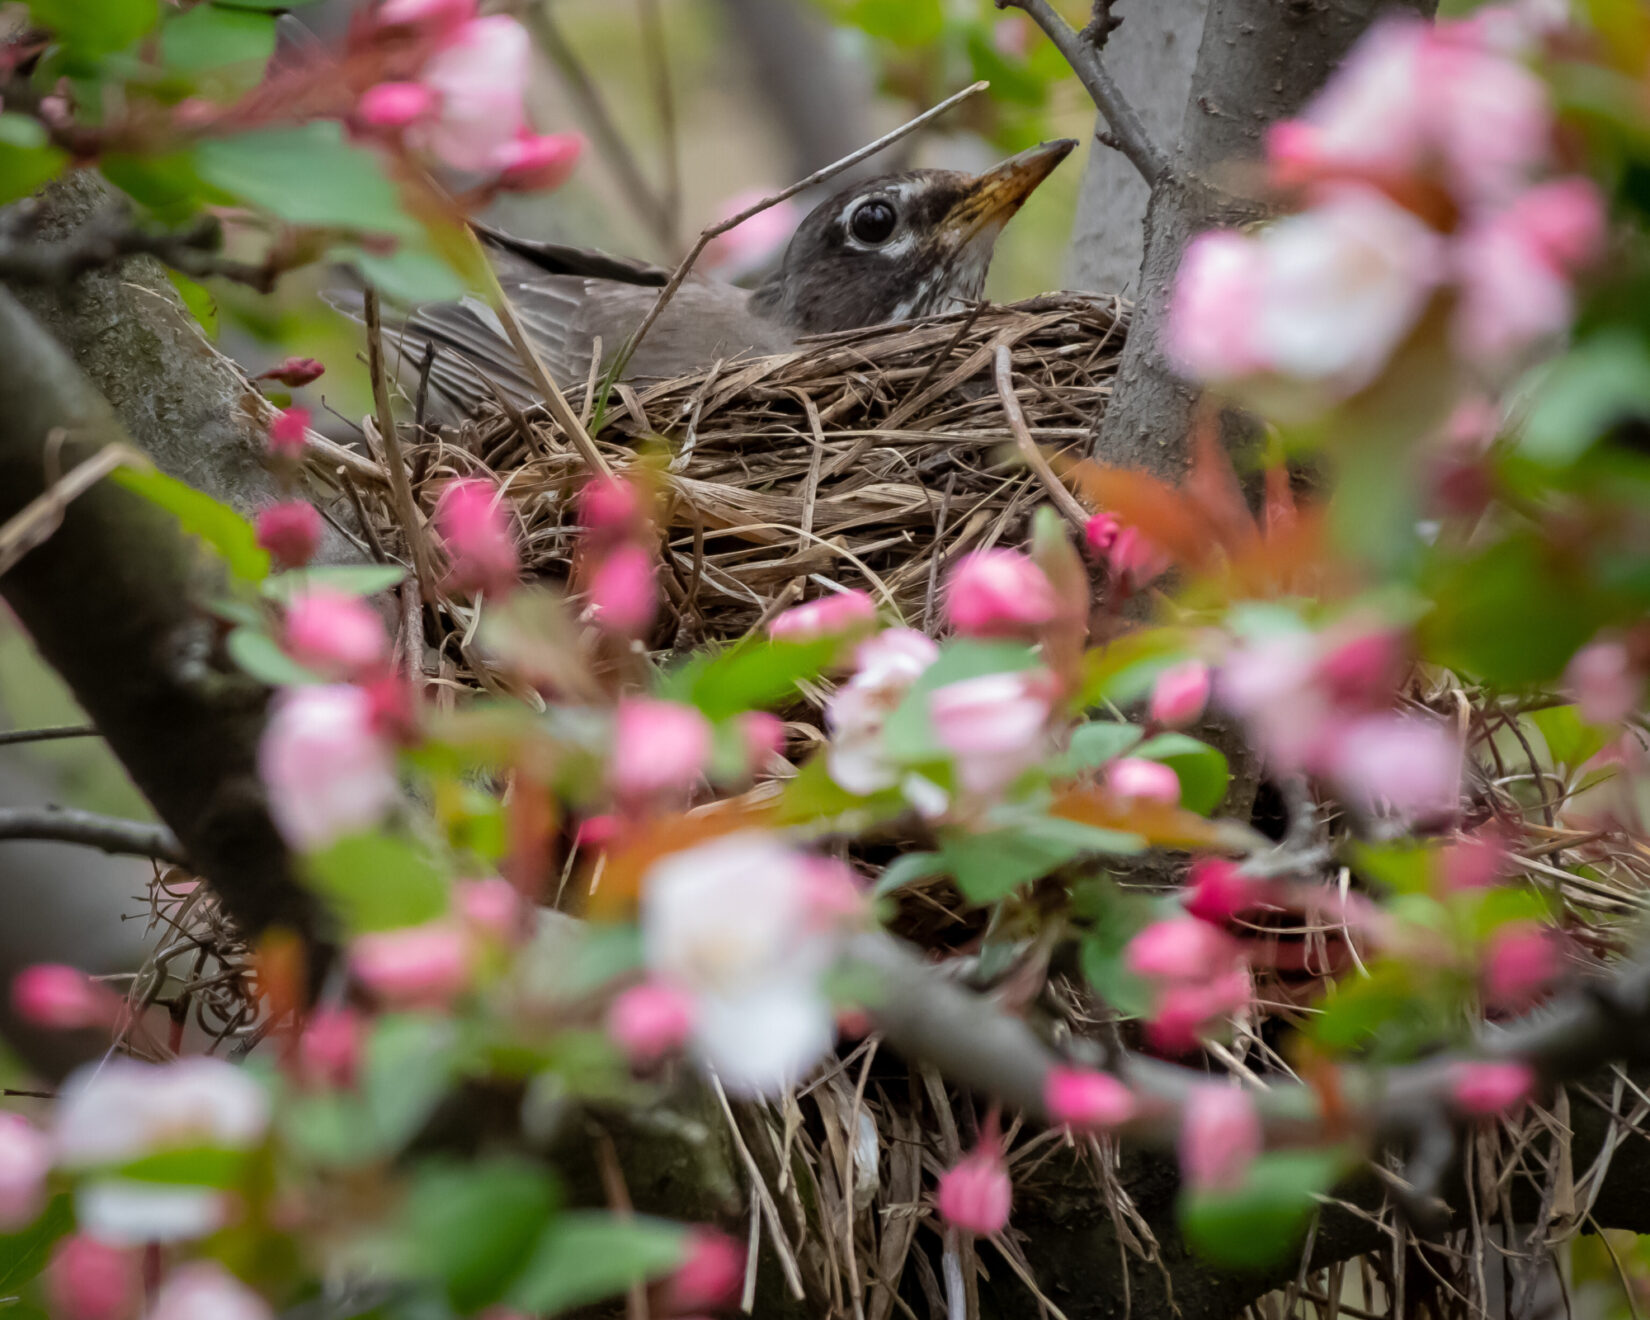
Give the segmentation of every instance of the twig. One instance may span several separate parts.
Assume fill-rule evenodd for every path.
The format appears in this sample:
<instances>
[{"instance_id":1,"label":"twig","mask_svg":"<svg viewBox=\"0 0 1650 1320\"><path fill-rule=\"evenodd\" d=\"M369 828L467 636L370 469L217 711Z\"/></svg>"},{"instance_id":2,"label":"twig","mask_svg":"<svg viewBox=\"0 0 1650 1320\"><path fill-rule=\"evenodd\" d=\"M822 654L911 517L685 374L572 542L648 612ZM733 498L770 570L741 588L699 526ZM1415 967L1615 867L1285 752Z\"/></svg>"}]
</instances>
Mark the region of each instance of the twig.
<instances>
[{"instance_id":1,"label":"twig","mask_svg":"<svg viewBox=\"0 0 1650 1320\"><path fill-rule=\"evenodd\" d=\"M995 348L995 383L1002 407L1023 458L1045 488L1054 504L1080 533L1084 530L1090 515L1055 474L1031 434L1014 389L1011 351L1007 342L999 341Z\"/></svg>"},{"instance_id":2,"label":"twig","mask_svg":"<svg viewBox=\"0 0 1650 1320\"><path fill-rule=\"evenodd\" d=\"M1169 158L1150 136L1136 111L1124 96L1100 57L1099 46L1105 24L1092 25L1078 33L1044 0L994 0L998 9L1019 8L1044 31L1072 68L1111 128L1110 144L1127 157L1148 184L1154 184L1169 172Z\"/></svg>"},{"instance_id":3,"label":"twig","mask_svg":"<svg viewBox=\"0 0 1650 1320\"><path fill-rule=\"evenodd\" d=\"M415 503L400 445L397 427L389 396L386 367L383 356L380 310L377 291L369 287L364 295L364 317L367 329L368 363L378 425L385 452L385 463L397 516L400 521L421 593L428 599L434 599L436 582L427 542Z\"/></svg>"},{"instance_id":4,"label":"twig","mask_svg":"<svg viewBox=\"0 0 1650 1320\"><path fill-rule=\"evenodd\" d=\"M50 807L46 808L0 808L0 840L39 840L77 844L97 848L108 854L144 857L181 865L187 862L182 846L169 829L162 825L133 821L72 809Z\"/></svg>"},{"instance_id":5,"label":"twig","mask_svg":"<svg viewBox=\"0 0 1650 1320\"><path fill-rule=\"evenodd\" d=\"M949 97L886 135L736 214L702 230L693 246L675 269L641 324L623 347L609 373L612 380L618 377L666 306L685 280L705 247L714 239L763 211L840 173L908 135L966 99L986 89L990 83L981 80Z\"/></svg>"},{"instance_id":6,"label":"twig","mask_svg":"<svg viewBox=\"0 0 1650 1320\"><path fill-rule=\"evenodd\" d=\"M100 732L93 726L87 725L58 726L33 729L0 732L0 747L83 737L98 737Z\"/></svg>"}]
</instances>

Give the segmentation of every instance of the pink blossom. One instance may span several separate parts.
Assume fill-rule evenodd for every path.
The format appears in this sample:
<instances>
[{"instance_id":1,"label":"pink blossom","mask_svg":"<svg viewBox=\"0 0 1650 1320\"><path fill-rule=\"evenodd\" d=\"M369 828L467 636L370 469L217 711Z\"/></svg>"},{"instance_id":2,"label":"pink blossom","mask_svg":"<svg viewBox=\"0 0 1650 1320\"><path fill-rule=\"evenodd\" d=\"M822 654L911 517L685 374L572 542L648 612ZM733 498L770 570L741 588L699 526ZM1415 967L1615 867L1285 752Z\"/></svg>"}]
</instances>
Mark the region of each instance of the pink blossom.
<instances>
[{"instance_id":1,"label":"pink blossom","mask_svg":"<svg viewBox=\"0 0 1650 1320\"><path fill-rule=\"evenodd\" d=\"M1228 966L1239 956L1240 948L1232 937L1210 923L1188 915L1154 922L1135 935L1125 948L1125 965L1136 974L1150 979L1178 981L1201 981L1221 967Z\"/></svg>"},{"instance_id":2,"label":"pink blossom","mask_svg":"<svg viewBox=\"0 0 1650 1320\"><path fill-rule=\"evenodd\" d=\"M1177 369L1193 378L1214 381L1231 381L1266 369L1254 332L1254 312L1265 293L1265 252L1251 237L1229 230L1213 230L1198 234L1189 242L1181 260L1167 314L1166 348Z\"/></svg>"},{"instance_id":3,"label":"pink blossom","mask_svg":"<svg viewBox=\"0 0 1650 1320\"><path fill-rule=\"evenodd\" d=\"M1459 838L1446 845L1440 855L1440 879L1444 890L1451 892L1489 887L1505 874L1508 859L1506 845L1500 831L1493 826Z\"/></svg>"},{"instance_id":4,"label":"pink blossom","mask_svg":"<svg viewBox=\"0 0 1650 1320\"><path fill-rule=\"evenodd\" d=\"M271 422L268 431L268 449L271 456L280 459L296 459L302 455L307 445L307 433L310 427L311 415L308 409L294 406L280 411Z\"/></svg>"},{"instance_id":5,"label":"pink blossom","mask_svg":"<svg viewBox=\"0 0 1650 1320\"><path fill-rule=\"evenodd\" d=\"M1211 686L1209 667L1199 660L1188 660L1166 670L1155 680L1149 704L1150 717L1156 723L1170 727L1179 727L1192 723L1201 715L1207 704Z\"/></svg>"},{"instance_id":6,"label":"pink blossom","mask_svg":"<svg viewBox=\"0 0 1650 1320\"><path fill-rule=\"evenodd\" d=\"M997 794L1042 758L1048 747L1047 728L1052 706L1052 683L1046 670L984 675L939 687L928 695L928 710L935 738L953 757L960 783L970 793L985 795Z\"/></svg>"},{"instance_id":7,"label":"pink blossom","mask_svg":"<svg viewBox=\"0 0 1650 1320\"><path fill-rule=\"evenodd\" d=\"M775 758L783 755L787 735L784 721L769 712L751 711L739 715L736 722L739 735L752 770L761 770Z\"/></svg>"},{"instance_id":8,"label":"pink blossom","mask_svg":"<svg viewBox=\"0 0 1650 1320\"><path fill-rule=\"evenodd\" d=\"M256 380L271 380L292 389L311 383L325 374L325 367L319 360L307 357L289 356L277 365L260 374Z\"/></svg>"},{"instance_id":9,"label":"pink blossom","mask_svg":"<svg viewBox=\"0 0 1650 1320\"><path fill-rule=\"evenodd\" d=\"M419 926L365 934L356 938L350 947L349 962L356 977L372 994L393 1008L444 1008L469 985L471 970L471 944L464 930L449 921L438 921Z\"/></svg>"},{"instance_id":10,"label":"pink blossom","mask_svg":"<svg viewBox=\"0 0 1650 1320\"><path fill-rule=\"evenodd\" d=\"M1628 648L1619 640L1598 640L1579 650L1570 661L1565 674L1566 686L1575 697L1581 718L1588 723L1606 726L1619 724L1636 710L1644 696L1645 678L1634 663Z\"/></svg>"},{"instance_id":11,"label":"pink blossom","mask_svg":"<svg viewBox=\"0 0 1650 1320\"><path fill-rule=\"evenodd\" d=\"M1118 798L1156 802L1172 805L1179 804L1181 792L1180 780L1172 768L1159 762L1137 757L1124 757L1113 761L1106 768L1104 779L1107 790Z\"/></svg>"},{"instance_id":12,"label":"pink blossom","mask_svg":"<svg viewBox=\"0 0 1650 1320\"><path fill-rule=\"evenodd\" d=\"M856 673L829 698L824 712L831 739L827 749L827 765L831 778L850 793L868 794L892 787L900 781L900 771L888 755L882 739L883 726L917 679L940 654L935 642L912 629L890 628L860 643L855 652Z\"/></svg>"},{"instance_id":13,"label":"pink blossom","mask_svg":"<svg viewBox=\"0 0 1650 1320\"><path fill-rule=\"evenodd\" d=\"M347 1087L353 1084L359 1065L365 1028L359 1013L347 1007L321 1007L312 1012L298 1040L296 1059L299 1075L309 1083L337 1087Z\"/></svg>"},{"instance_id":14,"label":"pink blossom","mask_svg":"<svg viewBox=\"0 0 1650 1320\"><path fill-rule=\"evenodd\" d=\"M23 969L13 979L11 992L13 1009L21 1019L35 1026L60 1030L70 1030L110 1026L121 1012L121 1000L108 989L93 981L79 969L61 964L34 964Z\"/></svg>"},{"instance_id":15,"label":"pink blossom","mask_svg":"<svg viewBox=\"0 0 1650 1320\"><path fill-rule=\"evenodd\" d=\"M304 567L313 558L324 532L322 517L312 504L302 499L275 504L264 509L257 516L255 528L258 545L269 553L279 569L292 569Z\"/></svg>"},{"instance_id":16,"label":"pink blossom","mask_svg":"<svg viewBox=\"0 0 1650 1320\"><path fill-rule=\"evenodd\" d=\"M1027 556L1015 550L999 548L973 552L960 561L950 573L945 594L945 609L949 622L958 633L972 637L1012 637L1033 633L1056 616L1060 607L1053 587L1039 566Z\"/></svg>"},{"instance_id":17,"label":"pink blossom","mask_svg":"<svg viewBox=\"0 0 1650 1320\"><path fill-rule=\"evenodd\" d=\"M803 216L795 200L786 200L763 210L710 242L703 253L702 264L725 279L733 280L763 270L781 254ZM740 214L778 190L753 189L740 192L727 199L719 209L722 220Z\"/></svg>"},{"instance_id":18,"label":"pink blossom","mask_svg":"<svg viewBox=\"0 0 1650 1320\"><path fill-rule=\"evenodd\" d=\"M768 634L773 640L800 643L867 630L876 623L876 605L864 591L851 590L817 599L784 611L769 622Z\"/></svg>"},{"instance_id":19,"label":"pink blossom","mask_svg":"<svg viewBox=\"0 0 1650 1320\"><path fill-rule=\"evenodd\" d=\"M672 702L638 697L622 699L616 710L608 778L615 795L627 801L640 801L659 795L683 795L697 782L709 759L712 745L712 727L695 708Z\"/></svg>"},{"instance_id":20,"label":"pink blossom","mask_svg":"<svg viewBox=\"0 0 1650 1320\"><path fill-rule=\"evenodd\" d=\"M277 695L260 747L259 770L269 794L271 815L290 845L302 851L316 849L344 835L378 825L400 797L392 750L375 729L373 703L367 692L349 685L290 688Z\"/></svg>"},{"instance_id":21,"label":"pink blossom","mask_svg":"<svg viewBox=\"0 0 1650 1320\"><path fill-rule=\"evenodd\" d=\"M1597 254L1604 232L1603 202L1592 181L1569 177L1530 189L1510 206L1479 219L1462 230L1454 252L1460 295L1454 330L1461 352L1478 362L1492 367L1510 361L1532 345L1567 328L1575 312L1570 276Z\"/></svg>"},{"instance_id":22,"label":"pink blossom","mask_svg":"<svg viewBox=\"0 0 1650 1320\"><path fill-rule=\"evenodd\" d=\"M1400 637L1390 629L1359 632L1331 648L1318 663L1317 675L1332 700L1343 704L1368 706L1385 705L1391 698L1402 677L1404 665L1404 648Z\"/></svg>"},{"instance_id":23,"label":"pink blossom","mask_svg":"<svg viewBox=\"0 0 1650 1320\"><path fill-rule=\"evenodd\" d=\"M1115 543L1121 528L1119 520L1112 514L1103 512L1092 515L1086 522L1084 528L1084 540L1091 553L1098 557L1105 557Z\"/></svg>"},{"instance_id":24,"label":"pink blossom","mask_svg":"<svg viewBox=\"0 0 1650 1320\"><path fill-rule=\"evenodd\" d=\"M1109 1074L1085 1068L1058 1066L1050 1070L1044 1085L1044 1103L1053 1122L1085 1131L1115 1128L1133 1119L1138 1107L1134 1096L1124 1084Z\"/></svg>"},{"instance_id":25,"label":"pink blossom","mask_svg":"<svg viewBox=\"0 0 1650 1320\"><path fill-rule=\"evenodd\" d=\"M581 525L588 532L627 533L639 523L643 511L642 498L635 485L626 479L597 475L584 484L579 496L577 516Z\"/></svg>"},{"instance_id":26,"label":"pink blossom","mask_svg":"<svg viewBox=\"0 0 1650 1320\"><path fill-rule=\"evenodd\" d=\"M1198 1047L1203 1036L1221 1021L1245 1009L1249 1003L1253 990L1247 967L1236 963L1204 980L1161 984L1154 997L1151 1015L1146 1024L1146 1038L1154 1049L1166 1054L1184 1054Z\"/></svg>"},{"instance_id":27,"label":"pink blossom","mask_svg":"<svg viewBox=\"0 0 1650 1320\"><path fill-rule=\"evenodd\" d=\"M46 1179L52 1163L51 1147L46 1137L22 1116L14 1113L0 1113L0 1232L12 1233L33 1221L45 1205Z\"/></svg>"},{"instance_id":28,"label":"pink blossom","mask_svg":"<svg viewBox=\"0 0 1650 1320\"><path fill-rule=\"evenodd\" d=\"M136 1252L111 1246L79 1232L57 1243L45 1273L45 1288L56 1320L124 1320L137 1312L140 1293L140 1271Z\"/></svg>"},{"instance_id":29,"label":"pink blossom","mask_svg":"<svg viewBox=\"0 0 1650 1320\"><path fill-rule=\"evenodd\" d=\"M608 632L627 637L641 637L651 625L657 611L659 597L653 558L646 549L633 543L623 543L615 547L603 557L591 575L588 590L588 617L599 627Z\"/></svg>"},{"instance_id":30,"label":"pink blossom","mask_svg":"<svg viewBox=\"0 0 1650 1320\"><path fill-rule=\"evenodd\" d=\"M389 669L384 669L373 675L357 680L357 686L367 695L369 728L380 737L403 744L410 744L418 738L419 709L413 689L405 676Z\"/></svg>"},{"instance_id":31,"label":"pink blossom","mask_svg":"<svg viewBox=\"0 0 1650 1320\"><path fill-rule=\"evenodd\" d=\"M1120 528L1108 554L1108 566L1113 576L1119 581L1138 588L1150 583L1168 571L1171 561L1134 526Z\"/></svg>"},{"instance_id":32,"label":"pink blossom","mask_svg":"<svg viewBox=\"0 0 1650 1320\"><path fill-rule=\"evenodd\" d=\"M936 1204L941 1216L949 1225L963 1231L982 1236L994 1235L1006 1227L1011 1210L1012 1188L1007 1168L994 1144L984 1144L941 1175L936 1192Z\"/></svg>"},{"instance_id":33,"label":"pink blossom","mask_svg":"<svg viewBox=\"0 0 1650 1320\"><path fill-rule=\"evenodd\" d=\"M367 128L393 131L403 129L432 115L439 104L439 97L428 87L418 82L383 82L369 88L360 96L356 109L356 119Z\"/></svg>"},{"instance_id":34,"label":"pink blossom","mask_svg":"<svg viewBox=\"0 0 1650 1320\"><path fill-rule=\"evenodd\" d=\"M320 586L298 593L287 607L282 643L289 654L300 663L330 678L346 678L361 675L383 665L388 659L389 641L380 615L360 598Z\"/></svg>"},{"instance_id":35,"label":"pink blossom","mask_svg":"<svg viewBox=\"0 0 1650 1320\"><path fill-rule=\"evenodd\" d=\"M375 14L379 22L387 26L418 26L428 30L435 35L443 35L471 21L476 15L476 0L385 0Z\"/></svg>"},{"instance_id":36,"label":"pink blossom","mask_svg":"<svg viewBox=\"0 0 1650 1320\"><path fill-rule=\"evenodd\" d=\"M85 1065L70 1076L61 1089L53 1135L59 1166L78 1172L125 1164L161 1151L200 1148L247 1150L259 1145L267 1135L271 1117L269 1096L262 1083L247 1070L211 1056L186 1056L163 1066L120 1057ZM82 1208L79 1219L83 1227L94 1227ZM159 1234L141 1236L138 1240L160 1240Z\"/></svg>"},{"instance_id":37,"label":"pink blossom","mask_svg":"<svg viewBox=\"0 0 1650 1320\"><path fill-rule=\"evenodd\" d=\"M802 881L806 919L811 929L825 930L862 921L867 912L867 895L865 887L857 873L846 863L835 858L809 856L802 862Z\"/></svg>"},{"instance_id":38,"label":"pink blossom","mask_svg":"<svg viewBox=\"0 0 1650 1320\"><path fill-rule=\"evenodd\" d=\"M481 479L459 479L447 483L434 509L433 521L444 543L450 561L449 578L459 590L469 594L484 592L494 596L504 595L516 585L520 570L519 556L509 517L492 483Z\"/></svg>"},{"instance_id":39,"label":"pink blossom","mask_svg":"<svg viewBox=\"0 0 1650 1320\"><path fill-rule=\"evenodd\" d=\"M1524 921L1501 926L1491 937L1482 962L1485 996L1497 1008L1520 1011L1535 1003L1560 973L1559 951L1547 928L1536 922Z\"/></svg>"},{"instance_id":40,"label":"pink blossom","mask_svg":"<svg viewBox=\"0 0 1650 1320\"><path fill-rule=\"evenodd\" d=\"M1515 1062L1463 1062L1454 1066L1451 1077L1451 1093L1457 1107L1469 1115L1487 1117L1505 1113L1521 1105L1533 1091L1537 1080L1534 1071L1527 1063Z\"/></svg>"},{"instance_id":41,"label":"pink blossom","mask_svg":"<svg viewBox=\"0 0 1650 1320\"><path fill-rule=\"evenodd\" d=\"M717 1230L698 1225L688 1232L682 1261L666 1284L666 1306L673 1315L723 1308L736 1299L746 1271L746 1252L739 1243Z\"/></svg>"},{"instance_id":42,"label":"pink blossom","mask_svg":"<svg viewBox=\"0 0 1650 1320\"><path fill-rule=\"evenodd\" d=\"M1221 928L1240 913L1267 902L1269 886L1244 874L1238 863L1225 858L1207 857L1194 862L1188 871L1181 903L1190 916Z\"/></svg>"},{"instance_id":43,"label":"pink blossom","mask_svg":"<svg viewBox=\"0 0 1650 1320\"><path fill-rule=\"evenodd\" d=\"M1182 1176L1194 1191L1227 1191L1240 1186L1249 1167L1263 1150L1263 1135L1260 1117L1249 1093L1232 1086L1211 1085L1194 1086L1185 1101L1179 1149Z\"/></svg>"},{"instance_id":44,"label":"pink blossom","mask_svg":"<svg viewBox=\"0 0 1650 1320\"><path fill-rule=\"evenodd\" d=\"M641 1064L650 1064L681 1047L692 1031L694 1020L692 997L685 992L661 982L649 981L626 989L614 998L606 1019L607 1034L632 1061Z\"/></svg>"},{"instance_id":45,"label":"pink blossom","mask_svg":"<svg viewBox=\"0 0 1650 1320\"><path fill-rule=\"evenodd\" d=\"M1460 741L1435 721L1382 712L1359 719L1338 732L1331 770L1344 793L1360 802L1367 811L1383 804L1401 817L1415 819L1444 817L1458 811L1463 761Z\"/></svg>"},{"instance_id":46,"label":"pink blossom","mask_svg":"<svg viewBox=\"0 0 1650 1320\"><path fill-rule=\"evenodd\" d=\"M454 888L454 904L458 913L471 931L488 940L506 944L514 941L522 934L526 907L520 893L511 882L497 875L480 879L460 881Z\"/></svg>"},{"instance_id":47,"label":"pink blossom","mask_svg":"<svg viewBox=\"0 0 1650 1320\"><path fill-rule=\"evenodd\" d=\"M531 50L527 32L513 17L498 15L470 20L454 31L421 72L419 80L439 97L439 108L433 118L418 127L421 143L448 165L472 172L490 171L499 156L521 134L526 124L523 100L530 76Z\"/></svg>"},{"instance_id":48,"label":"pink blossom","mask_svg":"<svg viewBox=\"0 0 1650 1320\"><path fill-rule=\"evenodd\" d=\"M499 172L498 185L514 192L546 191L559 187L570 177L583 151L584 140L578 133L535 134L525 133L495 152L492 163Z\"/></svg>"},{"instance_id":49,"label":"pink blossom","mask_svg":"<svg viewBox=\"0 0 1650 1320\"><path fill-rule=\"evenodd\" d=\"M203 1260L185 1263L173 1269L155 1297L147 1320L273 1320L275 1313L263 1297L243 1283L214 1261Z\"/></svg>"}]
</instances>

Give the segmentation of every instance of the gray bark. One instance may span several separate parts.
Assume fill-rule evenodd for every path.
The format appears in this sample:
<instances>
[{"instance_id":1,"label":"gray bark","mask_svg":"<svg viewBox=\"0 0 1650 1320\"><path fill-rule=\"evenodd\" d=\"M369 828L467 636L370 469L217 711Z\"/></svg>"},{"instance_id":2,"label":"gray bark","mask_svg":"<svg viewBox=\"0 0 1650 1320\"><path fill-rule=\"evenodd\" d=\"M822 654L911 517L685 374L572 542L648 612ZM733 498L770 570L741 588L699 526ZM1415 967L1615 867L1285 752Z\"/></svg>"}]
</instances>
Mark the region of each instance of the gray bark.
<instances>
[{"instance_id":1,"label":"gray bark","mask_svg":"<svg viewBox=\"0 0 1650 1320\"><path fill-rule=\"evenodd\" d=\"M1175 482L1185 473L1187 442L1198 394L1173 373L1163 355L1161 337L1170 286L1188 240L1202 228L1239 223L1262 213L1259 204L1224 190L1222 167L1259 158L1267 126L1300 110L1380 11L1401 8L1431 15L1437 0L1210 0L1171 179L1159 182L1148 210L1136 309L1110 404L1099 430L1097 456L1109 464L1142 469Z\"/></svg>"},{"instance_id":2,"label":"gray bark","mask_svg":"<svg viewBox=\"0 0 1650 1320\"><path fill-rule=\"evenodd\" d=\"M1123 0L1114 11L1125 21L1109 35L1104 54L1122 92L1130 100L1154 141L1172 144L1179 139L1208 0ZM1139 276L1143 247L1143 227L1150 191L1136 168L1119 152L1097 146L1089 153L1077 208L1065 282L1068 288L1099 292L1131 292ZM1097 116L1096 132L1105 132L1108 127L1103 116Z\"/></svg>"}]
</instances>

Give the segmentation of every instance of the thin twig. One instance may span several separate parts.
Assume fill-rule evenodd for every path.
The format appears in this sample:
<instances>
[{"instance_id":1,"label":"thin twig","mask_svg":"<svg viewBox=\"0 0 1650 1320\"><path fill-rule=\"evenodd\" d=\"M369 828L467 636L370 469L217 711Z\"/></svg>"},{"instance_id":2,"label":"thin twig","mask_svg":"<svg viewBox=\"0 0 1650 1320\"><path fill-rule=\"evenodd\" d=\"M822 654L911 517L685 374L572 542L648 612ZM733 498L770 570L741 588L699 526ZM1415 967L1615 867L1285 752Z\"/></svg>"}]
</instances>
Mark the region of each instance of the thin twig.
<instances>
[{"instance_id":1,"label":"thin twig","mask_svg":"<svg viewBox=\"0 0 1650 1320\"><path fill-rule=\"evenodd\" d=\"M1050 38L1076 74L1112 130L1108 142L1128 158L1148 184L1154 184L1169 172L1169 158L1150 136L1135 109L1124 96L1102 61L1090 28L1080 32L1072 28L1047 0L994 0L998 9L1019 8Z\"/></svg>"},{"instance_id":2,"label":"thin twig","mask_svg":"<svg viewBox=\"0 0 1650 1320\"><path fill-rule=\"evenodd\" d=\"M127 820L74 809L49 807L45 808L0 808L0 840L37 840L77 844L97 848L112 855L138 856L183 865L187 861L182 846L169 829L162 825Z\"/></svg>"},{"instance_id":3,"label":"thin twig","mask_svg":"<svg viewBox=\"0 0 1650 1320\"><path fill-rule=\"evenodd\" d=\"M369 369L379 431L384 446L385 462L397 516L400 521L421 593L428 599L435 599L436 580L401 449L396 422L391 405L382 346L381 319L377 291L369 287L364 295L364 316L367 330Z\"/></svg>"},{"instance_id":4,"label":"thin twig","mask_svg":"<svg viewBox=\"0 0 1650 1320\"><path fill-rule=\"evenodd\" d=\"M97 737L100 733L92 724L47 727L32 729L0 732L0 747L83 737Z\"/></svg>"},{"instance_id":5,"label":"thin twig","mask_svg":"<svg viewBox=\"0 0 1650 1320\"><path fill-rule=\"evenodd\" d=\"M678 231L681 208L680 145L663 14L658 0L640 0L642 19L642 40L644 57L654 92L662 142L664 182L660 201L666 249L673 254L678 250Z\"/></svg>"},{"instance_id":6,"label":"thin twig","mask_svg":"<svg viewBox=\"0 0 1650 1320\"><path fill-rule=\"evenodd\" d=\"M1014 390L1012 359L1009 343L1000 341L995 348L995 381L998 395L1018 448L1026 462L1046 489L1053 503L1080 533L1084 530L1090 515L1059 479L1031 435L1024 414Z\"/></svg>"},{"instance_id":7,"label":"thin twig","mask_svg":"<svg viewBox=\"0 0 1650 1320\"><path fill-rule=\"evenodd\" d=\"M958 92L884 136L734 215L702 230L693 246L675 269L641 324L624 346L609 373L614 380L618 377L666 306L686 279L698 257L711 241L765 210L838 174L910 134L961 102L988 88L989 83L982 80Z\"/></svg>"}]
</instances>

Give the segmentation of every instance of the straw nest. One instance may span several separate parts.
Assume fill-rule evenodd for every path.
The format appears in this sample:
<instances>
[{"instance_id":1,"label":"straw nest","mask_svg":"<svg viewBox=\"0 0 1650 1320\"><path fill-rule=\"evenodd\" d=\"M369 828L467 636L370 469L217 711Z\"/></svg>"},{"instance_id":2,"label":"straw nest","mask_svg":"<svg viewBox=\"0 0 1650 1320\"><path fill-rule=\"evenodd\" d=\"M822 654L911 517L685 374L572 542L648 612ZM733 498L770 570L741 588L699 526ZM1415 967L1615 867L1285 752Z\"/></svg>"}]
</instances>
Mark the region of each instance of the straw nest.
<instances>
[{"instance_id":1,"label":"straw nest","mask_svg":"<svg viewBox=\"0 0 1650 1320\"><path fill-rule=\"evenodd\" d=\"M912 625L928 620L945 565L966 551L1018 538L1053 481L1041 455L1081 454L1109 394L1128 314L1117 297L1056 294L1009 306L983 306L933 319L817 337L789 354L716 365L704 373L643 387L619 384L605 402L594 398L594 382L569 394L608 463L617 471L660 449L662 553L667 609L653 642L668 650L736 638L787 605L846 587L863 588ZM524 415L502 409L453 429L402 428L402 444L418 507L427 517L443 485L456 476L493 476L508 494L518 514L527 573L553 581L565 579L578 530L573 498L591 468L542 409ZM394 547L403 540L388 486L368 482L360 507L381 545ZM448 627L463 630L467 613L459 602L443 604Z\"/></svg>"}]
</instances>

